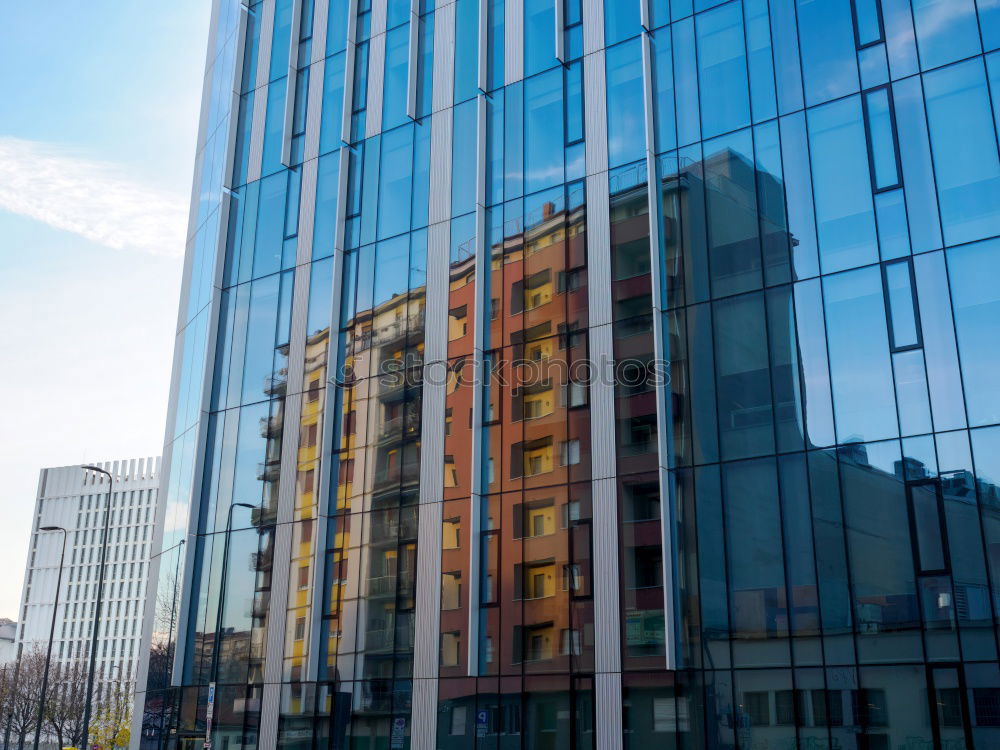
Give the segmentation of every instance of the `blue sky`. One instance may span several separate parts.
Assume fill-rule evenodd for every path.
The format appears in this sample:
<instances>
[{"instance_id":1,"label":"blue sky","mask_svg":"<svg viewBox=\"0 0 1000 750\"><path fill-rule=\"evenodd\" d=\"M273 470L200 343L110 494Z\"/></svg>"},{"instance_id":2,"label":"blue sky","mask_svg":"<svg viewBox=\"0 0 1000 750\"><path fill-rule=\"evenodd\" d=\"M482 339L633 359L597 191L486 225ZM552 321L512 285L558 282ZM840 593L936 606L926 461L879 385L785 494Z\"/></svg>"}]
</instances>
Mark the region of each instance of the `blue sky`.
<instances>
[{"instance_id":1,"label":"blue sky","mask_svg":"<svg viewBox=\"0 0 1000 750\"><path fill-rule=\"evenodd\" d=\"M0 35L0 163L0 347L4 353L0 390L5 395L4 428L0 442L3 520L0 529L0 569L17 573L0 577L0 614L16 620L40 467L160 454L162 441L211 0L173 0L169 3L102 0L91 4L36 0L8 4Z\"/></svg>"}]
</instances>

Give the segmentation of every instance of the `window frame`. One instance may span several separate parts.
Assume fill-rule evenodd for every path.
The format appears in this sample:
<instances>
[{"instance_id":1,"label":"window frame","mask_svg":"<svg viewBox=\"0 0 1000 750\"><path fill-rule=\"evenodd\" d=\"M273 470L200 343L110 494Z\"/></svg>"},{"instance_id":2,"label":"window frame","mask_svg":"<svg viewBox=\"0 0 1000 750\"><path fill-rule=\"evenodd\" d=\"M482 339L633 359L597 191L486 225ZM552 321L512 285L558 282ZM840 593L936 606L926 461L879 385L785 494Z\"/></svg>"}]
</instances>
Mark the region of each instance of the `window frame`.
<instances>
[{"instance_id":1,"label":"window frame","mask_svg":"<svg viewBox=\"0 0 1000 750\"><path fill-rule=\"evenodd\" d=\"M880 267L887 329L890 354L911 351L923 348L923 339L919 305L915 275L912 259L908 256L901 259L881 263ZM898 346L896 344L887 267L905 264L908 270L910 285L910 295L913 313L916 338L916 343Z\"/></svg>"},{"instance_id":2,"label":"window frame","mask_svg":"<svg viewBox=\"0 0 1000 750\"><path fill-rule=\"evenodd\" d=\"M900 153L898 131L895 113L895 107L892 87L889 83L877 86L860 91L863 123L865 131L868 163L873 200L875 195L904 187L902 164ZM868 97L872 94L884 90L887 95L887 102L896 170L896 183L883 186L878 186L875 169L874 148L868 102Z\"/></svg>"},{"instance_id":3,"label":"window frame","mask_svg":"<svg viewBox=\"0 0 1000 750\"><path fill-rule=\"evenodd\" d=\"M862 43L860 36L860 30L858 22L858 17L857 0L851 0L851 7L852 23L856 47L859 51L886 42L885 34L884 15L882 9L881 0L872 0L875 6L879 36L873 41Z\"/></svg>"}]
</instances>

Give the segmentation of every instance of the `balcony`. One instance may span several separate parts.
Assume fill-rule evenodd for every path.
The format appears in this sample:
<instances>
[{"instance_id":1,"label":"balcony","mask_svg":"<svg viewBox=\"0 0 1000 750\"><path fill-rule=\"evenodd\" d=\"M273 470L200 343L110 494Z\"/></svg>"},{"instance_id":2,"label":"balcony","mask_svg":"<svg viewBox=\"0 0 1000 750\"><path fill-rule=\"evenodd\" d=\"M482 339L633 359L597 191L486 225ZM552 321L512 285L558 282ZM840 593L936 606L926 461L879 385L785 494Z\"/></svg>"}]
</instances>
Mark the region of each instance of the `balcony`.
<instances>
[{"instance_id":1,"label":"balcony","mask_svg":"<svg viewBox=\"0 0 1000 750\"><path fill-rule=\"evenodd\" d=\"M268 439L280 437L283 426L283 416L279 414L271 417L264 417L260 419L260 436Z\"/></svg>"},{"instance_id":2,"label":"balcony","mask_svg":"<svg viewBox=\"0 0 1000 750\"><path fill-rule=\"evenodd\" d=\"M423 340L425 318L424 311L394 321L375 330L372 343L377 346L386 346L398 342L409 335L419 339Z\"/></svg>"},{"instance_id":3,"label":"balcony","mask_svg":"<svg viewBox=\"0 0 1000 750\"><path fill-rule=\"evenodd\" d=\"M374 491L381 491L391 489L400 485L419 482L420 470L419 464L407 464L402 467L398 466L377 470L374 477L373 488Z\"/></svg>"},{"instance_id":4,"label":"balcony","mask_svg":"<svg viewBox=\"0 0 1000 750\"><path fill-rule=\"evenodd\" d=\"M287 382L287 369L283 368L273 375L265 378L264 383L264 392L271 396L280 396L285 394Z\"/></svg>"},{"instance_id":5,"label":"balcony","mask_svg":"<svg viewBox=\"0 0 1000 750\"><path fill-rule=\"evenodd\" d=\"M398 629L387 628L383 629L366 630L365 639L365 651L406 651L413 648L413 637L412 630L404 628Z\"/></svg>"},{"instance_id":6,"label":"balcony","mask_svg":"<svg viewBox=\"0 0 1000 750\"><path fill-rule=\"evenodd\" d=\"M372 522L369 535L372 544L395 544L400 540L411 540L417 538L417 521L411 515L401 520L397 518L386 518L383 513L372 513L376 517Z\"/></svg>"},{"instance_id":7,"label":"balcony","mask_svg":"<svg viewBox=\"0 0 1000 750\"><path fill-rule=\"evenodd\" d=\"M412 413L398 416L383 422L378 426L378 440L398 440L410 438L419 437L420 425L420 414Z\"/></svg>"},{"instance_id":8,"label":"balcony","mask_svg":"<svg viewBox=\"0 0 1000 750\"><path fill-rule=\"evenodd\" d=\"M257 472L257 479L266 482L273 482L278 480L280 472L280 458L275 458L266 461L258 463Z\"/></svg>"},{"instance_id":9,"label":"balcony","mask_svg":"<svg viewBox=\"0 0 1000 750\"><path fill-rule=\"evenodd\" d=\"M399 575L387 575L368 578L368 597L395 597L398 592L411 597L415 589L415 577L412 573Z\"/></svg>"}]
</instances>

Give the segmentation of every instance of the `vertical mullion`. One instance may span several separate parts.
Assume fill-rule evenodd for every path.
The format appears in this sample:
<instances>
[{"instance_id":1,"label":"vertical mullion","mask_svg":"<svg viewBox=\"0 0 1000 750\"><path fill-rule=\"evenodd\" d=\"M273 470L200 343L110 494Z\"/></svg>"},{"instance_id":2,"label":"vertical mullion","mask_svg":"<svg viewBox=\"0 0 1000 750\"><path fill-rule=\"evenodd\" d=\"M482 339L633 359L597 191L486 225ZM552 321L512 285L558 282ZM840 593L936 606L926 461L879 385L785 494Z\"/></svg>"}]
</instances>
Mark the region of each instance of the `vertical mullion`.
<instances>
[{"instance_id":1,"label":"vertical mullion","mask_svg":"<svg viewBox=\"0 0 1000 750\"><path fill-rule=\"evenodd\" d=\"M294 113L297 96L298 59L300 40L302 0L293 0L292 9L285 103L283 123L281 155L281 162L285 167L290 167L291 147Z\"/></svg>"}]
</instances>

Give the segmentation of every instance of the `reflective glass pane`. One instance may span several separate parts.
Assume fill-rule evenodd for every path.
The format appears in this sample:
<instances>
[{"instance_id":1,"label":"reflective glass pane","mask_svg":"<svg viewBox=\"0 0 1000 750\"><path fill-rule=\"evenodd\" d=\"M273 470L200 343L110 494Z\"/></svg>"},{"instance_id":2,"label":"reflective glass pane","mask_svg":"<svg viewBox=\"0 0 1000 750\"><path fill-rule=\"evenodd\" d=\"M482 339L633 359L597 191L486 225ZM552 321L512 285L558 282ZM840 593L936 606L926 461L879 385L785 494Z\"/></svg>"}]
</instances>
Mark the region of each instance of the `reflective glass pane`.
<instances>
[{"instance_id":1,"label":"reflective glass pane","mask_svg":"<svg viewBox=\"0 0 1000 750\"><path fill-rule=\"evenodd\" d=\"M856 50L850 0L797 0L798 25L803 74L807 105L822 103L858 91L858 74Z\"/></svg>"},{"instance_id":2,"label":"reflective glass pane","mask_svg":"<svg viewBox=\"0 0 1000 750\"><path fill-rule=\"evenodd\" d=\"M808 117L817 225L822 268L825 273L872 263L878 258L866 139L859 97L854 97L807 111Z\"/></svg>"},{"instance_id":3,"label":"reflective glass pane","mask_svg":"<svg viewBox=\"0 0 1000 750\"><path fill-rule=\"evenodd\" d=\"M974 0L912 0L913 12L922 69L927 70L980 53L981 49L975 4Z\"/></svg>"},{"instance_id":4,"label":"reflective glass pane","mask_svg":"<svg viewBox=\"0 0 1000 750\"><path fill-rule=\"evenodd\" d=\"M750 123L750 107L747 78L747 64L744 43L743 14L739 3L731 3L725 6L697 15L696 20L700 97L703 137L709 137L741 128Z\"/></svg>"},{"instance_id":5,"label":"reflective glass pane","mask_svg":"<svg viewBox=\"0 0 1000 750\"><path fill-rule=\"evenodd\" d=\"M997 386L1000 369L1000 350L995 344L1000 338L1000 288L996 283L1000 275L1000 242L993 240L948 250L948 271L951 284L951 293L970 425L982 425L1000 422L1000 390Z\"/></svg>"},{"instance_id":6,"label":"reflective glass pane","mask_svg":"<svg viewBox=\"0 0 1000 750\"><path fill-rule=\"evenodd\" d=\"M946 244L951 245L989 237L1000 233L1000 160L982 60L977 59L939 70L923 76L939 200Z\"/></svg>"},{"instance_id":7,"label":"reflective glass pane","mask_svg":"<svg viewBox=\"0 0 1000 750\"><path fill-rule=\"evenodd\" d=\"M828 339L838 442L862 442L898 435L881 277L878 268L873 267L827 277L823 281Z\"/></svg>"}]
</instances>

